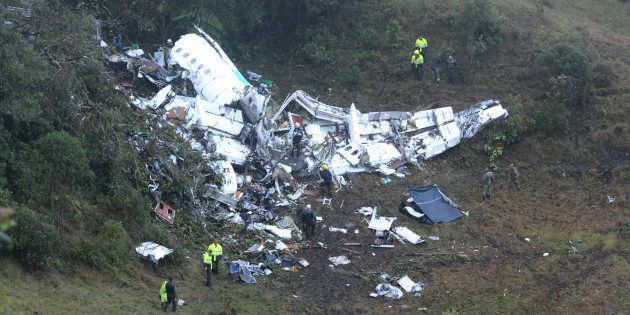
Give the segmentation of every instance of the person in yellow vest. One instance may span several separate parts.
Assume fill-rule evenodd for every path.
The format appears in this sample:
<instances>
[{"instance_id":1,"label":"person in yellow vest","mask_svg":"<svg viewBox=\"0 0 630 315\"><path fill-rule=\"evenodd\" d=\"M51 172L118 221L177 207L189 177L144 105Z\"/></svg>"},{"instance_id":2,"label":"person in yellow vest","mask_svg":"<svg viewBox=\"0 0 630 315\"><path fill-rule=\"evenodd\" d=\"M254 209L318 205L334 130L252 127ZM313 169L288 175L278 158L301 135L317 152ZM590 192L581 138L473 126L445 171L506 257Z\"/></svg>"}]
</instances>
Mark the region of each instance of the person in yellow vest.
<instances>
[{"instance_id":1,"label":"person in yellow vest","mask_svg":"<svg viewBox=\"0 0 630 315\"><path fill-rule=\"evenodd\" d=\"M212 257L208 251L203 252L203 261L204 267L206 274L206 286L209 287L211 286L211 272L213 264L212 259Z\"/></svg>"},{"instance_id":2,"label":"person in yellow vest","mask_svg":"<svg viewBox=\"0 0 630 315\"><path fill-rule=\"evenodd\" d=\"M170 274L168 281L164 280L161 285L160 290L160 297L162 309L163 311L167 311L168 305L172 303L172 312L176 312L177 302L177 291L175 286L173 282L174 277Z\"/></svg>"},{"instance_id":3,"label":"person in yellow vest","mask_svg":"<svg viewBox=\"0 0 630 315\"><path fill-rule=\"evenodd\" d=\"M428 41L424 37L420 37L416 39L415 46L416 50L417 50L421 51L419 52L426 56L427 54L428 45Z\"/></svg>"},{"instance_id":4,"label":"person in yellow vest","mask_svg":"<svg viewBox=\"0 0 630 315\"><path fill-rule=\"evenodd\" d=\"M412 70L414 77L414 79L419 80L421 80L423 75L423 67L424 59L419 50L415 50L412 56L411 60L411 64Z\"/></svg>"},{"instance_id":5,"label":"person in yellow vest","mask_svg":"<svg viewBox=\"0 0 630 315\"><path fill-rule=\"evenodd\" d=\"M211 243L208 247L208 252L209 250L211 257L212 255L212 270L214 274L218 274L219 272L218 268L219 262L222 257L223 252L223 248L221 244L217 241L219 240L214 239L212 245Z\"/></svg>"}]
</instances>

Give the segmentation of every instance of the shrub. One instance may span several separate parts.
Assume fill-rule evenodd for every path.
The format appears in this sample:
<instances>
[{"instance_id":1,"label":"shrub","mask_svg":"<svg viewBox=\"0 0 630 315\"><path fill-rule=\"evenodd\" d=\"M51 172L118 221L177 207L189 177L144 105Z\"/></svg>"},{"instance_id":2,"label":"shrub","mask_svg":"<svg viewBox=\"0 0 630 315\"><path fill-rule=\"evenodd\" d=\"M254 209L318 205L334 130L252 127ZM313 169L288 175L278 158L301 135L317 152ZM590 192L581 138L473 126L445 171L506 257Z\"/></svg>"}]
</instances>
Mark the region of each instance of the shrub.
<instances>
[{"instance_id":1,"label":"shrub","mask_svg":"<svg viewBox=\"0 0 630 315\"><path fill-rule=\"evenodd\" d=\"M345 67L342 71L340 78L341 83L346 86L353 87L358 85L362 83L364 79L363 74L360 69L357 65L352 65L354 66Z\"/></svg>"},{"instance_id":2,"label":"shrub","mask_svg":"<svg viewBox=\"0 0 630 315\"><path fill-rule=\"evenodd\" d=\"M60 238L58 232L52 225L48 223L46 218L39 214L27 208L18 208L16 215L16 226L10 230L11 235L15 242L15 253L22 263L29 269L47 269L55 260L60 247Z\"/></svg>"},{"instance_id":3,"label":"shrub","mask_svg":"<svg viewBox=\"0 0 630 315\"><path fill-rule=\"evenodd\" d=\"M503 19L498 16L493 12L489 3L487 0L468 0L462 8L451 21L457 27L464 37L466 42L466 48L469 56L474 59L498 44L502 39L502 32Z\"/></svg>"},{"instance_id":4,"label":"shrub","mask_svg":"<svg viewBox=\"0 0 630 315\"><path fill-rule=\"evenodd\" d=\"M164 245L169 244L170 236L168 232L162 224L151 224L146 226L142 234L142 241L152 241L159 244Z\"/></svg>"},{"instance_id":5,"label":"shrub","mask_svg":"<svg viewBox=\"0 0 630 315\"><path fill-rule=\"evenodd\" d=\"M574 47L566 43L560 43L546 47L536 61L537 69L539 69L541 84L546 87L546 96L550 99L556 102L560 102L572 106L580 107L584 105L590 95L590 77L591 71L588 59Z\"/></svg>"},{"instance_id":6,"label":"shrub","mask_svg":"<svg viewBox=\"0 0 630 315\"><path fill-rule=\"evenodd\" d=\"M81 261L98 269L103 270L114 270L125 265L128 260L128 251L129 247L127 241L127 233L120 221L108 220L104 224L99 237L94 240L87 239L82 241L77 258Z\"/></svg>"},{"instance_id":7,"label":"shrub","mask_svg":"<svg viewBox=\"0 0 630 315\"><path fill-rule=\"evenodd\" d=\"M389 45L390 47L395 48L399 48L402 43L402 38L400 34L400 33L402 29L400 24L397 19L392 19L388 25L387 30Z\"/></svg>"}]
</instances>

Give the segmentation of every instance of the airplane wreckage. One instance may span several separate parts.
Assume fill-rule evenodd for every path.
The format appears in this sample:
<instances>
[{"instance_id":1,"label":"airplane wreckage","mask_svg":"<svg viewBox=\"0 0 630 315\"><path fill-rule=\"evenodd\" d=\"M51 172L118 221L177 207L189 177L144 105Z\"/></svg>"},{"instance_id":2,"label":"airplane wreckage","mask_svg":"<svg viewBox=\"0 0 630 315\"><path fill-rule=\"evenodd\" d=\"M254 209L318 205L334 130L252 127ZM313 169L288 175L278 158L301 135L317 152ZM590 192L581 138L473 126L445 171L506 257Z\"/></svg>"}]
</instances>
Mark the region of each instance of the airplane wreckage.
<instances>
[{"instance_id":1,"label":"airplane wreckage","mask_svg":"<svg viewBox=\"0 0 630 315\"><path fill-rule=\"evenodd\" d=\"M476 134L480 130L493 122L507 117L508 113L497 100L486 100L457 113L448 107L412 112L391 111L362 113L353 103L349 108L328 105L300 90L289 95L279 107L269 106L271 98L269 83L251 71L247 72L250 83L235 66L215 40L197 27L197 33L188 34L148 56L139 48L107 55L110 64L122 64L138 78L145 78L158 87L159 91L151 98L131 97L131 104L140 109L153 111L175 126L179 134L191 144L192 148L211 160L207 168L221 176L221 185L208 188L204 196L222 209L207 214L208 209L200 209L202 215L243 223L243 216L233 210L239 208L261 219L273 219L273 214L265 210L275 206L287 206L296 202L307 191L306 184L298 183L292 175L315 175L322 164L326 163L339 184L346 184L343 175L360 172L379 172L390 175L403 165L433 158ZM305 133L301 155L295 159L291 154L291 141L294 130L299 123ZM153 192L160 186L153 178L149 187ZM192 136L195 129L203 134L203 138Z\"/></svg>"}]
</instances>

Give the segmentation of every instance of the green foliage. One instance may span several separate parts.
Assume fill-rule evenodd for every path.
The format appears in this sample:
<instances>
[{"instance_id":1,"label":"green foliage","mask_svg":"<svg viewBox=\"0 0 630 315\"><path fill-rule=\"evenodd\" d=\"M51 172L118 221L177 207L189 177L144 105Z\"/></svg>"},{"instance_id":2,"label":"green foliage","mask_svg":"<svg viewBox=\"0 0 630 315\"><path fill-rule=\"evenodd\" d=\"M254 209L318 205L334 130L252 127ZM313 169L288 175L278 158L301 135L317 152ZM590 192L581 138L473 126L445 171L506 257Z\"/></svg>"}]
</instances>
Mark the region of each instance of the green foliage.
<instances>
[{"instance_id":1,"label":"green foliage","mask_svg":"<svg viewBox=\"0 0 630 315\"><path fill-rule=\"evenodd\" d=\"M539 71L539 75L541 82L541 86L545 86L546 93L545 94L548 99L557 102L561 102L574 107L582 107L586 102L590 96L591 91L590 80L591 72L589 60L573 46L567 43L558 43L546 47L537 59L536 64Z\"/></svg>"},{"instance_id":2,"label":"green foliage","mask_svg":"<svg viewBox=\"0 0 630 315\"><path fill-rule=\"evenodd\" d=\"M77 258L87 264L98 269L106 271L114 271L126 265L130 256L128 250L129 248L127 238L127 233L120 221L108 220L103 225L102 230L98 238L94 239L84 239L77 254Z\"/></svg>"},{"instance_id":3,"label":"green foliage","mask_svg":"<svg viewBox=\"0 0 630 315\"><path fill-rule=\"evenodd\" d=\"M501 42L502 38L502 33L503 19L495 14L491 8L491 6L487 0L466 0L464 6L448 21L459 30L465 40L467 52L471 59L475 60Z\"/></svg>"},{"instance_id":4,"label":"green foliage","mask_svg":"<svg viewBox=\"0 0 630 315\"><path fill-rule=\"evenodd\" d=\"M147 225L143 232L142 240L147 241L152 241L161 244L165 245L170 243L170 235L166 229L163 224L151 224Z\"/></svg>"},{"instance_id":5,"label":"green foliage","mask_svg":"<svg viewBox=\"0 0 630 315\"><path fill-rule=\"evenodd\" d=\"M396 19L392 19L388 25L387 29L388 41L390 47L394 48L398 48L401 46L402 42L401 30L402 30L400 23Z\"/></svg>"},{"instance_id":6,"label":"green foliage","mask_svg":"<svg viewBox=\"0 0 630 315\"><path fill-rule=\"evenodd\" d=\"M337 39L327 27L322 27L319 29L310 29L306 31L304 36L305 44L301 47L300 51L305 60L317 65L325 65L332 61L333 57L333 50L332 48L335 44Z\"/></svg>"},{"instance_id":7,"label":"green foliage","mask_svg":"<svg viewBox=\"0 0 630 315\"><path fill-rule=\"evenodd\" d=\"M60 247L60 237L58 232L48 221L44 216L29 209L24 207L19 207L16 212L16 227L10 230L10 234L15 242L15 253L22 263L29 269L45 269L50 267L57 257Z\"/></svg>"},{"instance_id":8,"label":"green foliage","mask_svg":"<svg viewBox=\"0 0 630 315\"><path fill-rule=\"evenodd\" d=\"M356 86L362 83L364 79L363 73L357 65L354 65L343 68L340 76L340 80L343 85L351 87Z\"/></svg>"}]
</instances>

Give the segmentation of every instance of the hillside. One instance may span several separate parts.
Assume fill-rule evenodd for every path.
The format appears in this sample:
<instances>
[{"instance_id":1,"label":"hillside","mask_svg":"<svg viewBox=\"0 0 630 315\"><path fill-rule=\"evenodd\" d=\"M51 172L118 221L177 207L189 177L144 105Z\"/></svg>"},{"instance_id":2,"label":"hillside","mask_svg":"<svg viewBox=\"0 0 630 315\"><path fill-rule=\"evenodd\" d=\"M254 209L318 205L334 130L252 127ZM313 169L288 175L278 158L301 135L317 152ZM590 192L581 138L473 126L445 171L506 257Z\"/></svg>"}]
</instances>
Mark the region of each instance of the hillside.
<instances>
[{"instance_id":1,"label":"hillside","mask_svg":"<svg viewBox=\"0 0 630 315\"><path fill-rule=\"evenodd\" d=\"M54 314L113 313L159 313L157 290L167 274L174 274L180 297L188 303L177 310L187 314L212 313L420 313L629 313L630 309L630 61L630 4L615 0L335 1L260 1L254 6L245 1L186 1L177 7L164 8L145 3L117 4L113 2L33 4L33 17L19 17L7 6L24 7L22 2L1 5L0 21L15 21L0 28L0 207L15 208L14 226L0 225L13 240L0 243L0 310L6 312ZM293 273L279 268L253 285L229 280L225 266L212 288L205 288L199 255L213 236L224 238L225 255L231 259L251 259L242 251L265 238L252 232L240 237L241 225L195 219L195 206L187 192L208 164L172 127L155 128L156 118L127 105L126 96L114 87L132 80L136 90L150 95L158 91L105 64L92 40L95 17L103 21L103 39L124 31L126 42L152 48L188 32L192 20L216 37L241 72L250 69L273 81L273 100L277 105L290 93L301 88L326 103L348 108L352 102L365 111L417 111L450 105L457 111L488 98L499 99L511 116L418 168L408 164L411 175L382 184L381 175L365 173L336 193L329 208L309 195L306 200L324 220L323 224L349 229L347 235L322 228L294 254L311 264ZM408 187L436 184L469 215L447 224L420 224L397 210ZM376 205L380 215L397 217L396 223L410 228L424 238L440 236L416 246L394 242L395 248L347 247L348 242L371 244L375 236L356 209ZM421 34L429 40L429 54L453 54L458 60L457 84L432 82L427 61L423 81L413 81L408 63L415 38ZM156 198L146 187L154 174L148 166L173 154L186 161L164 169L170 179L161 185L162 196L179 210L172 227L148 215ZM384 274L409 277L426 285L420 298L408 293L400 300L368 297ZM175 249L175 254L155 271L132 251L135 244L151 239ZM498 175L492 200L483 201L481 177L488 166ZM509 163L519 167L521 190L507 188ZM348 265L329 268L329 256L345 255L353 261ZM278 209L298 221L295 208Z\"/></svg>"}]
</instances>

